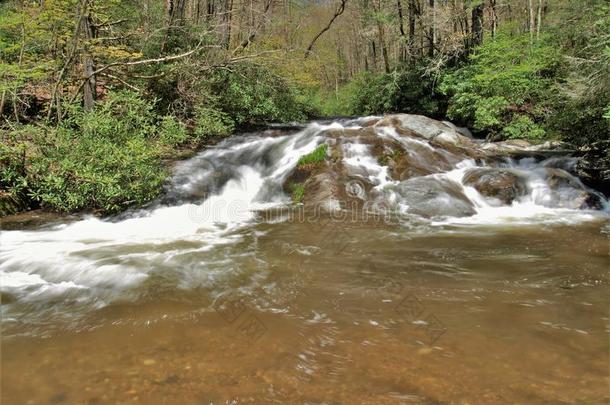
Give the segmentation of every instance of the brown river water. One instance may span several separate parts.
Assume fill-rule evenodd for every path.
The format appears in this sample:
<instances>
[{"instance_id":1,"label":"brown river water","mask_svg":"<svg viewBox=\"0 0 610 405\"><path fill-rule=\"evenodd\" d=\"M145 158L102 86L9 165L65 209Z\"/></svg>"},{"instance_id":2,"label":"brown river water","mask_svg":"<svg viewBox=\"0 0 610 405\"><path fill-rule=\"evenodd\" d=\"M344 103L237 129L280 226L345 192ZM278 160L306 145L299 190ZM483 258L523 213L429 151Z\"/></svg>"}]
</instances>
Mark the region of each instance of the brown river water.
<instances>
[{"instance_id":1,"label":"brown river water","mask_svg":"<svg viewBox=\"0 0 610 405\"><path fill-rule=\"evenodd\" d=\"M509 206L486 205L471 194L477 214L461 217L401 215L350 219L326 213L305 216L269 184L281 183L301 155L312 150L323 138L324 126L281 137L258 135L222 145L180 165L164 201L149 208L105 220L89 218L5 226L0 239L0 267L2 299L1 404L431 404L605 404L610 402L610 216L603 210L575 209L536 199L537 178L528 176L531 193ZM367 171L378 190L397 185L386 183L363 149L361 171ZM513 165L516 173L539 169L532 162ZM447 177L459 181L458 171Z\"/></svg>"}]
</instances>

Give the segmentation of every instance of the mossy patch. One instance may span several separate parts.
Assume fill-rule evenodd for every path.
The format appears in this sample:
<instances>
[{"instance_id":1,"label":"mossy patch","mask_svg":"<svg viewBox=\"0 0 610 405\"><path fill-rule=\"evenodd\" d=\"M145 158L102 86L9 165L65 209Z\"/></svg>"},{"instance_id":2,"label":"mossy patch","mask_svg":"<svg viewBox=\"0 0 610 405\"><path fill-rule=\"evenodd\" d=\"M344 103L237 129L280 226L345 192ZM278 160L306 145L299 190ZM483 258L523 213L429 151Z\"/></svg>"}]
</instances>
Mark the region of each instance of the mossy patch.
<instances>
[{"instance_id":1,"label":"mossy patch","mask_svg":"<svg viewBox=\"0 0 610 405\"><path fill-rule=\"evenodd\" d=\"M327 154L328 148L328 144L324 143L319 145L315 150L308 154L302 156L299 160L297 166L300 167L311 165L317 165L325 161Z\"/></svg>"},{"instance_id":2,"label":"mossy patch","mask_svg":"<svg viewBox=\"0 0 610 405\"><path fill-rule=\"evenodd\" d=\"M305 188L303 184L295 183L290 183L288 188L289 188L293 202L297 203L301 203L303 199L305 191Z\"/></svg>"},{"instance_id":3,"label":"mossy patch","mask_svg":"<svg viewBox=\"0 0 610 405\"><path fill-rule=\"evenodd\" d=\"M323 163L327 160L329 145L326 143L322 143L314 150L311 153L301 156L294 170L284 184L284 191L291 195L292 201L296 203L302 203L305 197L306 185L309 179L314 175L322 170L323 170Z\"/></svg>"},{"instance_id":4,"label":"mossy patch","mask_svg":"<svg viewBox=\"0 0 610 405\"><path fill-rule=\"evenodd\" d=\"M404 151L401 149L395 148L397 149L393 149L390 151L386 151L379 159L379 163L384 166L387 166L391 164L389 163L395 163L404 155Z\"/></svg>"}]
</instances>

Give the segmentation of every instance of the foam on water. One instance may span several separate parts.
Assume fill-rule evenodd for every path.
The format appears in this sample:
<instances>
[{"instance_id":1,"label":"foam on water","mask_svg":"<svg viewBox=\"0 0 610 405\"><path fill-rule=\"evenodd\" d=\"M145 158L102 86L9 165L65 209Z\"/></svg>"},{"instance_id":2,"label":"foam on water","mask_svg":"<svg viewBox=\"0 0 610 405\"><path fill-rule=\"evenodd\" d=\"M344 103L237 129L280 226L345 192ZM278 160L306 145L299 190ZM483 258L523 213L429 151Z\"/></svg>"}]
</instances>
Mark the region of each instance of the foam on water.
<instances>
[{"instance_id":1,"label":"foam on water","mask_svg":"<svg viewBox=\"0 0 610 405\"><path fill-rule=\"evenodd\" d=\"M376 118L368 118L324 125L313 123L296 134L273 137L257 135L232 138L178 165L166 196L150 209L107 220L92 217L48 229L21 231L3 231L0 237L0 291L8 296L8 305L14 302L41 302L57 300L99 307L119 299L126 299L155 273L176 274L178 286L200 286L212 282L220 274L238 270L231 263L237 252L228 253L218 250L239 243L255 220L257 211L289 203L291 198L283 192L283 184L302 156L314 150L324 139L324 131L346 128L354 129ZM558 162L508 161L502 166L527 180L527 193L508 206L483 196L474 188L463 184L464 176L469 170L481 168L474 160L462 160L452 170L400 181L391 179L389 167L380 163L372 153L371 146L360 142L358 137L340 138L343 155L342 162L349 176L359 178L371 186L370 198L401 215L418 215L430 225L507 225L529 223L574 223L608 216L608 203L604 199L605 209L598 211L577 209L569 204L576 192L584 187L578 179L557 168L568 184L552 192L544 175L548 166ZM416 156L421 147L436 151L436 147L427 139L401 136L392 127L374 127L375 132L380 138L397 140L406 153Z\"/></svg>"},{"instance_id":2,"label":"foam on water","mask_svg":"<svg viewBox=\"0 0 610 405\"><path fill-rule=\"evenodd\" d=\"M175 256L209 251L215 247L238 242L241 238L236 231L251 224L256 210L269 208L288 201L287 196L277 190L283 179L294 167L301 156L314 150L320 140L319 133L338 124L323 126L314 123L297 135L278 137L254 137L235 145L233 139L225 145L205 151L180 166L177 170L171 194L184 200L197 199L197 191L208 184L212 190L216 169L227 171L229 175L215 194L200 196L201 201L181 203L173 206L162 205L150 211L137 212L136 216L118 221L104 220L93 217L45 230L21 231L3 231L0 237L0 291L15 300L38 301L76 293L83 300L95 306L102 306L124 296L124 292L142 284L158 265L170 266ZM202 281L209 281L204 267L197 273ZM177 243L188 246L173 247Z\"/></svg>"}]
</instances>

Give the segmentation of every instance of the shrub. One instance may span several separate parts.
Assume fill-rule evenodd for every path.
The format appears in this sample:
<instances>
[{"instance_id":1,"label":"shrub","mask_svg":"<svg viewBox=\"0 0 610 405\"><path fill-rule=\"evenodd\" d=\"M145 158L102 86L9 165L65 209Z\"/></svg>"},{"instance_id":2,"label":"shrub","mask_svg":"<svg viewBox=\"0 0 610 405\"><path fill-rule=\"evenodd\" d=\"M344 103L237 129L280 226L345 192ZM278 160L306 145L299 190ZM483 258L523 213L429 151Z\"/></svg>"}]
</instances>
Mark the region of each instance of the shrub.
<instances>
[{"instance_id":1,"label":"shrub","mask_svg":"<svg viewBox=\"0 0 610 405\"><path fill-rule=\"evenodd\" d=\"M547 38L542 38L532 46L527 35L512 37L501 34L479 47L470 57L467 64L444 76L439 90L450 96L447 115L481 133L499 134L511 137L527 135L537 138L543 136L542 128L537 123L545 120L550 102L555 91L555 79L560 73L559 53Z\"/></svg>"},{"instance_id":2,"label":"shrub","mask_svg":"<svg viewBox=\"0 0 610 405\"><path fill-rule=\"evenodd\" d=\"M502 133L505 138L516 139L521 139L540 140L544 138L547 132L539 125L533 122L533 121L530 117L522 115L518 115L505 127L503 128Z\"/></svg>"},{"instance_id":3,"label":"shrub","mask_svg":"<svg viewBox=\"0 0 610 405\"><path fill-rule=\"evenodd\" d=\"M406 66L401 69L388 74L365 73L356 79L357 85L350 102L350 110L352 114L365 115L378 114L392 112L399 112L438 116L442 112L443 104L442 95L436 92L434 78L426 75L422 66Z\"/></svg>"},{"instance_id":4,"label":"shrub","mask_svg":"<svg viewBox=\"0 0 610 405\"><path fill-rule=\"evenodd\" d=\"M234 129L235 123L229 116L229 115L218 109L210 107L201 106L196 109L195 122L196 123L195 132L196 137L201 140L205 139L209 137L226 136L230 134Z\"/></svg>"},{"instance_id":5,"label":"shrub","mask_svg":"<svg viewBox=\"0 0 610 405\"><path fill-rule=\"evenodd\" d=\"M160 160L172 147L187 141L186 127L171 117L158 117L154 111L154 102L149 102L132 92L109 93L106 100L98 104L95 111L85 112L78 106L69 106L70 115L57 127L41 126L37 127L23 126L14 131L4 134L4 141L0 151L1 186L15 195L19 193L27 194L34 203L60 211L73 211L88 208L108 213L120 211L131 205L141 204L154 198L162 191L162 185L167 175Z\"/></svg>"},{"instance_id":6,"label":"shrub","mask_svg":"<svg viewBox=\"0 0 610 405\"><path fill-rule=\"evenodd\" d=\"M217 95L215 107L233 120L236 126L276 121L282 122L297 121L306 119L309 108L303 103L303 99L294 88L285 80L274 74L272 70L266 67L251 63L241 63L234 66L231 71L223 70L215 72L211 79L211 93Z\"/></svg>"},{"instance_id":7,"label":"shrub","mask_svg":"<svg viewBox=\"0 0 610 405\"><path fill-rule=\"evenodd\" d=\"M174 147L183 144L187 141L189 136L186 130L185 125L180 122L172 116L166 116L161 118L159 125L159 141L164 145L168 147Z\"/></svg>"},{"instance_id":8,"label":"shrub","mask_svg":"<svg viewBox=\"0 0 610 405\"><path fill-rule=\"evenodd\" d=\"M552 129L563 134L564 139L573 144L578 145L586 145L596 141L610 139L610 113L606 119L603 114L607 113L607 106L610 101L610 93L598 94L591 97L573 99L569 98L560 101L561 104L557 107L558 113L553 115L550 120L550 125Z\"/></svg>"}]
</instances>

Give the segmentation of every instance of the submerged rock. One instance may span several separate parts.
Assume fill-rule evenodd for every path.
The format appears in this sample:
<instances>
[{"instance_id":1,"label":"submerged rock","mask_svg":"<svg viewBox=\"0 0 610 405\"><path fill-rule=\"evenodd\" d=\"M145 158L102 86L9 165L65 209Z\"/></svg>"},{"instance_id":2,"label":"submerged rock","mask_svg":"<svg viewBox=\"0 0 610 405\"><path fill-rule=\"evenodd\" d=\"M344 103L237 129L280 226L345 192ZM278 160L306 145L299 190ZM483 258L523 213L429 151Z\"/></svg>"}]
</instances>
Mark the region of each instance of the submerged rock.
<instances>
[{"instance_id":1,"label":"submerged rock","mask_svg":"<svg viewBox=\"0 0 610 405\"><path fill-rule=\"evenodd\" d=\"M389 187L385 195L385 199L393 203L390 207L401 213L406 213L419 215L425 217L449 216L460 217L474 215L476 211L472 203L463 192L460 185L450 180L433 176L426 176L411 179L399 183L394 186Z\"/></svg>"}]
</instances>

